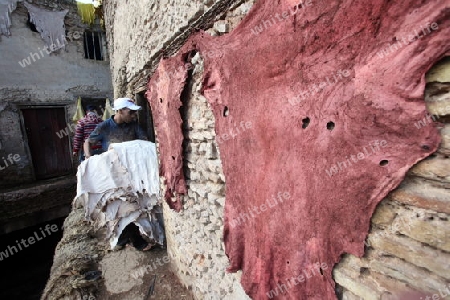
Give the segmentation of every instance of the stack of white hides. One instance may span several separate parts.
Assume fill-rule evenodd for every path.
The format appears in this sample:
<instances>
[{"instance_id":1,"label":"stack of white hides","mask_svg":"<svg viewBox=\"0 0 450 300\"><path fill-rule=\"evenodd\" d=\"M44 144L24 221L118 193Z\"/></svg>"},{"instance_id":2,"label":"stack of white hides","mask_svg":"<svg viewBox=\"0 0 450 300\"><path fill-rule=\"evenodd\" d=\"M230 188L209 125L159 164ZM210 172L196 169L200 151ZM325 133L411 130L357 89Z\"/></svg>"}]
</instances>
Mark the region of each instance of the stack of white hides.
<instances>
[{"instance_id":1,"label":"stack of white hides","mask_svg":"<svg viewBox=\"0 0 450 300\"><path fill-rule=\"evenodd\" d=\"M142 235L148 237L147 240L163 245L164 239L164 233L158 171L159 171L155 144L147 141L137 140L133 141L111 144L108 151L100 155L95 155L82 162L78 168L77 177L77 194L74 200L84 206L86 219L93 221L94 226L97 230L106 226L107 238L110 242L111 250L115 247L123 230L128 224L133 223L138 226Z\"/></svg>"}]
</instances>

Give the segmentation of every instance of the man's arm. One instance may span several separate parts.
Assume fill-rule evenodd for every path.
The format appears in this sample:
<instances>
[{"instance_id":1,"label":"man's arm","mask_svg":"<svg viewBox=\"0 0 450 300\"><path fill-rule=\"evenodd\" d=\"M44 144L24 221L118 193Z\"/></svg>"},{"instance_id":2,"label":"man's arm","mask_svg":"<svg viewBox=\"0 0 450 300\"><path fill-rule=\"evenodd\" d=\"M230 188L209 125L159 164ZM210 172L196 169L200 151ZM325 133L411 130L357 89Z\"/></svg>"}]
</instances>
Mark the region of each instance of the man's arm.
<instances>
[{"instance_id":1,"label":"man's arm","mask_svg":"<svg viewBox=\"0 0 450 300\"><path fill-rule=\"evenodd\" d=\"M81 120L79 121L78 121L75 132L73 143L73 155L75 156L83 146L82 144L84 135L84 125L83 125Z\"/></svg>"},{"instance_id":2,"label":"man's arm","mask_svg":"<svg viewBox=\"0 0 450 300\"><path fill-rule=\"evenodd\" d=\"M90 138L86 139L83 145L84 153L85 153L85 157L86 159L90 157L91 155L89 139Z\"/></svg>"},{"instance_id":3,"label":"man's arm","mask_svg":"<svg viewBox=\"0 0 450 300\"><path fill-rule=\"evenodd\" d=\"M105 123L99 123L89 136L85 141L83 147L85 154L86 159L90 157L91 155L91 144L95 144L100 141L102 141L104 137L103 134L103 128Z\"/></svg>"}]
</instances>

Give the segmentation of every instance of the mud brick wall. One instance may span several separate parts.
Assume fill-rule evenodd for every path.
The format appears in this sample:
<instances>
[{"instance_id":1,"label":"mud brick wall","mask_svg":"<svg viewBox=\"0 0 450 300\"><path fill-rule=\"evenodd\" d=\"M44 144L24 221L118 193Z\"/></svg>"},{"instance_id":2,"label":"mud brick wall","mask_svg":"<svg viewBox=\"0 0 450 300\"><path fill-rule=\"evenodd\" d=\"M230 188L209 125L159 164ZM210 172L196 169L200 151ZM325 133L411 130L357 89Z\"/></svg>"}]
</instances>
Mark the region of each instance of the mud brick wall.
<instances>
[{"instance_id":1,"label":"mud brick wall","mask_svg":"<svg viewBox=\"0 0 450 300\"><path fill-rule=\"evenodd\" d=\"M434 295L450 285L449 259L450 230L448 226L450 191L450 126L447 119L450 114L450 67L448 62L438 66L429 74L426 96L428 110L433 117L423 120L423 125L428 127L433 119L442 122L442 142L438 151L431 157L419 163L411 169L401 185L393 191L381 202L372 218L370 232L366 241L366 252L361 259L347 254L338 265L334 266L334 278L336 282L336 293L339 299L389 299L393 293L403 289L423 291ZM192 60L193 66L182 96L183 107L180 111L183 121L184 144L184 172L187 180L188 194L182 197L183 209L179 214L164 206L164 214L169 253L174 268L184 284L190 288L198 299L248 299L239 283L240 273L230 274L225 272L228 263L223 244L223 209L226 196L226 179L223 175L220 158L220 146L227 141L217 139L214 128L214 118L206 99L200 93L203 68L201 57L197 54ZM142 89L142 80L151 74L161 57L156 53L176 51L177 46L172 43L184 34L183 27L188 22L197 22L202 19L201 13L208 14L217 3L195 1L188 5L182 1L176 1L164 7L142 4L122 5L117 1L106 1L105 10L109 40L113 49L111 66L115 85L115 93L131 94ZM224 15L217 14L215 22L210 23L208 32L214 35L224 34L234 28L245 15L254 2L250 1L232 7ZM177 14L177 10L187 6L189 11ZM126 15L134 15L136 22L130 22ZM420 130L422 124L410 124ZM121 43L124 39L132 42ZM148 6L152 12L150 17Z\"/></svg>"}]
</instances>

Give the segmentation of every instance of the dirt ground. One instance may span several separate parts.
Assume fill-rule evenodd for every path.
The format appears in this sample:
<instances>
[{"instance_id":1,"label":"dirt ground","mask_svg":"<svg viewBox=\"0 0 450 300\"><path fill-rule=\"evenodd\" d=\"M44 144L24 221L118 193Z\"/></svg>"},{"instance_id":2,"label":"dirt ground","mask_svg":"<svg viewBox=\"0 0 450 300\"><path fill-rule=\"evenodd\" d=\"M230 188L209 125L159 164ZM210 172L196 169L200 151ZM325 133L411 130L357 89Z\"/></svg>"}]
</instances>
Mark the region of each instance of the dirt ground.
<instances>
[{"instance_id":1,"label":"dirt ground","mask_svg":"<svg viewBox=\"0 0 450 300\"><path fill-rule=\"evenodd\" d=\"M190 291L185 288L171 269L170 264L170 260L166 250L160 248L153 250L144 252L136 250L133 246L127 246L126 248L106 254L100 264L100 268L103 275L102 285L99 289L100 292L96 299L121 300L173 299L192 300L194 299ZM154 287L152 295L150 290L154 281Z\"/></svg>"},{"instance_id":2,"label":"dirt ground","mask_svg":"<svg viewBox=\"0 0 450 300\"><path fill-rule=\"evenodd\" d=\"M64 222L64 234L56 249L50 276L43 294L40 300L128 300L171 299L194 300L192 293L183 286L171 268L171 262L166 250L159 248L148 251L140 251L131 246L127 246L121 250L109 251L109 246L98 232L93 232L93 227L84 220L84 210L80 208L74 208ZM150 288L154 281L154 288L153 293L149 293Z\"/></svg>"}]
</instances>

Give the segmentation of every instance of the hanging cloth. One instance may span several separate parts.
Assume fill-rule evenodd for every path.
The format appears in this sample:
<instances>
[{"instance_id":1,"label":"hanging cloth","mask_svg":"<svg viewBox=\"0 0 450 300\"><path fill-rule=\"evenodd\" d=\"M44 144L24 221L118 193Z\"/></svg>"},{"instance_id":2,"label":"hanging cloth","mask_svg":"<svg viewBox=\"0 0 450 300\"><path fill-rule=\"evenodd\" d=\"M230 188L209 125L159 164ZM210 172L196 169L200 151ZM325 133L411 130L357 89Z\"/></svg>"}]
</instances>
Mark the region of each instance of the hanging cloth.
<instances>
[{"instance_id":1,"label":"hanging cloth","mask_svg":"<svg viewBox=\"0 0 450 300\"><path fill-rule=\"evenodd\" d=\"M78 13L81 17L83 23L85 23L89 25L93 25L94 24L95 14L95 9L93 4L89 4L77 2Z\"/></svg>"},{"instance_id":2,"label":"hanging cloth","mask_svg":"<svg viewBox=\"0 0 450 300\"><path fill-rule=\"evenodd\" d=\"M30 15L30 22L33 23L48 47L49 51L53 52L62 48L66 49L65 48L66 42L65 28L64 19L69 9L57 12L45 10L32 5L26 2L24 2L25 7L27 8Z\"/></svg>"},{"instance_id":3,"label":"hanging cloth","mask_svg":"<svg viewBox=\"0 0 450 300\"><path fill-rule=\"evenodd\" d=\"M82 107L81 99L80 96L77 100L77 104L76 111L72 119L74 123L76 123L85 116L85 113Z\"/></svg>"},{"instance_id":4,"label":"hanging cloth","mask_svg":"<svg viewBox=\"0 0 450 300\"><path fill-rule=\"evenodd\" d=\"M105 120L109 118L113 115L114 115L114 113L111 107L110 102L108 98L106 98L105 109L103 114L102 119Z\"/></svg>"},{"instance_id":5,"label":"hanging cloth","mask_svg":"<svg viewBox=\"0 0 450 300\"><path fill-rule=\"evenodd\" d=\"M10 14L15 10L17 6L17 2L22 1L23 0L0 0L0 35L10 36L11 34L9 29L11 25L11 16Z\"/></svg>"}]
</instances>

